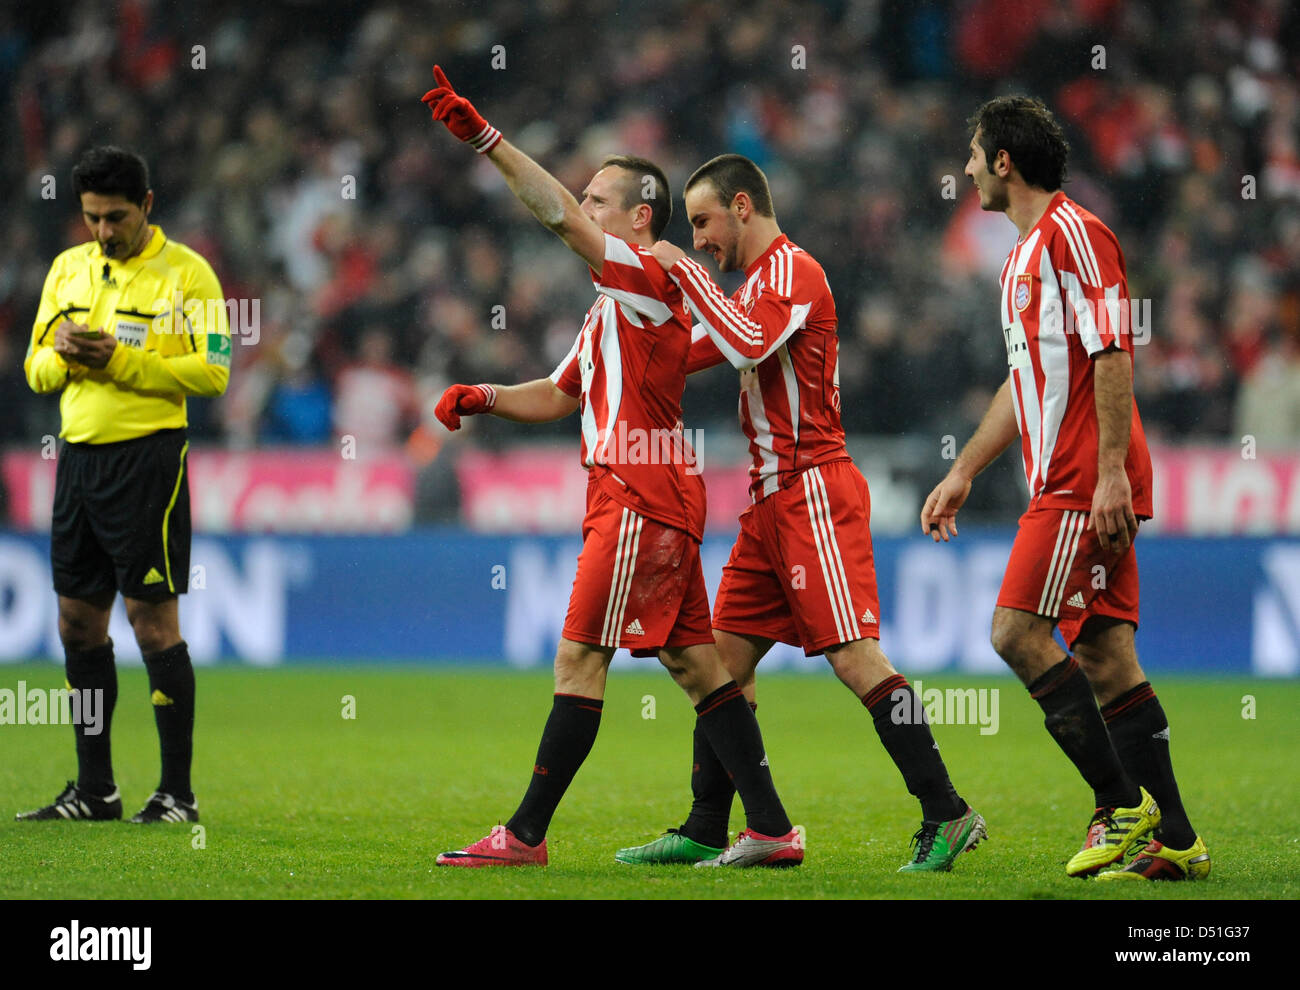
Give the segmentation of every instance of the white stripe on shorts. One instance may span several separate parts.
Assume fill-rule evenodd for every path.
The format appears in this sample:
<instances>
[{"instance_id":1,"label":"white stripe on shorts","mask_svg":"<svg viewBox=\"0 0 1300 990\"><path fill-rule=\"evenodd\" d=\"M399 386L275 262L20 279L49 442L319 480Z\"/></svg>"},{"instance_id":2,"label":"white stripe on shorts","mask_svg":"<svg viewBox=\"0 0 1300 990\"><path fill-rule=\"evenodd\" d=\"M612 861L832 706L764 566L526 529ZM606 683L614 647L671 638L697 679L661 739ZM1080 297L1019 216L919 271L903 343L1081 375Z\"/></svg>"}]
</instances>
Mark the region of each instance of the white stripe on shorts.
<instances>
[{"instance_id":1,"label":"white stripe on shorts","mask_svg":"<svg viewBox=\"0 0 1300 990\"><path fill-rule=\"evenodd\" d=\"M1059 619L1059 611L1067 580L1076 555L1081 536L1087 523L1087 513L1067 510L1063 514L1058 536L1037 611L1041 615Z\"/></svg>"},{"instance_id":2,"label":"white stripe on shorts","mask_svg":"<svg viewBox=\"0 0 1300 990\"><path fill-rule=\"evenodd\" d=\"M634 574L643 518L625 506L622 512L619 537L605 619L600 641L601 645L618 648L623 627L623 618Z\"/></svg>"},{"instance_id":3,"label":"white stripe on shorts","mask_svg":"<svg viewBox=\"0 0 1300 990\"><path fill-rule=\"evenodd\" d=\"M814 539L820 561L824 580L828 589L831 608L841 642L847 642L861 638L842 561L834 531L826 489L819 468L815 467L804 472L802 476Z\"/></svg>"}]
</instances>

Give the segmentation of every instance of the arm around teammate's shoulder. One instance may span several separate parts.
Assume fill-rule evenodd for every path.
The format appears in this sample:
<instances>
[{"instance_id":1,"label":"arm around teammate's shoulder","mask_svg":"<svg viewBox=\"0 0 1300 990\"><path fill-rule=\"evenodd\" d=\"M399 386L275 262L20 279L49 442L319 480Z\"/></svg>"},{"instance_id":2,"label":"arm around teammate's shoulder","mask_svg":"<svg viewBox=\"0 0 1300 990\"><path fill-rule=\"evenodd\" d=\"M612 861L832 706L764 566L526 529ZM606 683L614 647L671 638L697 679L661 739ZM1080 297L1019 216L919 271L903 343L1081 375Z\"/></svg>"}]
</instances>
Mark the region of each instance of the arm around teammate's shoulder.
<instances>
[{"instance_id":1,"label":"arm around teammate's shoulder","mask_svg":"<svg viewBox=\"0 0 1300 990\"><path fill-rule=\"evenodd\" d=\"M722 356L738 370L743 371L754 368L784 344L806 322L812 303L795 304L789 294L774 289L763 291L748 312L723 293L704 267L674 248L676 260L667 269L669 275L679 286L693 314L716 345ZM662 265L670 258L659 242L652 250Z\"/></svg>"}]
</instances>

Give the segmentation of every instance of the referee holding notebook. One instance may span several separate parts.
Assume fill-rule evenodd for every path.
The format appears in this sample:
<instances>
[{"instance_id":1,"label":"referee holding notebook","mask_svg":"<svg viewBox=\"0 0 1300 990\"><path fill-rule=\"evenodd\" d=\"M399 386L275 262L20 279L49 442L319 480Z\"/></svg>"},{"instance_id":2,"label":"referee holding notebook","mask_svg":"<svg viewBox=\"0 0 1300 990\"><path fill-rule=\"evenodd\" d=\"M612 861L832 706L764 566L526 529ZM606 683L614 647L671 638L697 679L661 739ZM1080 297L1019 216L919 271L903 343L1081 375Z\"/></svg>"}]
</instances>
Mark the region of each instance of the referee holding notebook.
<instances>
[{"instance_id":1,"label":"referee holding notebook","mask_svg":"<svg viewBox=\"0 0 1300 990\"><path fill-rule=\"evenodd\" d=\"M148 222L153 197L144 160L130 152L108 146L90 149L73 169L73 191L92 240L59 254L47 276L24 367L28 383L36 393L60 392L61 429L51 532L51 558L68 687L102 691L102 731L92 736L75 725L78 775L50 805L17 816L19 820L121 819L123 803L111 769L110 728L118 691L113 646L108 634L111 607L119 591L146 667L161 751L161 781L133 823L198 821L198 811L190 780L195 688L193 668L179 628L178 595L187 591L191 529L186 457L186 395L218 396L228 387L231 351L227 312L217 278L207 261Z\"/></svg>"}]
</instances>

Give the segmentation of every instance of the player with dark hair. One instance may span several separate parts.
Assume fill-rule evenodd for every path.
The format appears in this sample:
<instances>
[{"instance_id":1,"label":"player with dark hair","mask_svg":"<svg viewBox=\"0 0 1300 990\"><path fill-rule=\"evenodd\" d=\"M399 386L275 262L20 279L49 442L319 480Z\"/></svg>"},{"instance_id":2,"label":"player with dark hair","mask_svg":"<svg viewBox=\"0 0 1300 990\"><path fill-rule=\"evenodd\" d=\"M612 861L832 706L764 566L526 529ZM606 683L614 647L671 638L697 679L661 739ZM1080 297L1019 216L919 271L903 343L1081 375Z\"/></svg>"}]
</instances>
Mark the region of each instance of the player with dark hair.
<instances>
[{"instance_id":1,"label":"player with dark hair","mask_svg":"<svg viewBox=\"0 0 1300 990\"><path fill-rule=\"evenodd\" d=\"M103 692L103 729L92 736L75 725L78 776L48 807L18 815L19 820L120 819L123 809L111 766L110 727L117 696L116 666L108 630L112 603L120 591L146 668L160 741L162 769L159 786L132 823L198 821L191 781L195 680L187 645L180 635L177 596L188 589L190 537L185 396L221 396L229 379L230 341L226 308L217 278L206 260L147 221L154 201L144 161L133 153L106 145L88 150L73 170L73 187L92 241L60 253L47 276L24 367L30 387L38 393L60 392L61 429L51 532L51 556L67 682L71 690Z\"/></svg>"},{"instance_id":2,"label":"player with dark hair","mask_svg":"<svg viewBox=\"0 0 1300 990\"><path fill-rule=\"evenodd\" d=\"M958 535L955 520L976 476L1019 436L1030 501L1019 527L993 617L992 644L1044 710L1047 729L1094 792L1095 808L1083 847L1066 865L1067 875L1109 878L1196 879L1209 875L1210 857L1183 809L1170 758L1168 721L1138 662L1134 641L1139 605L1137 561L1132 544L1141 521L1152 516L1152 467L1132 388L1134 357L1124 256L1111 229L1060 191L1069 148L1051 112L1037 99L1005 97L986 102L968 122L972 132L966 169L978 191L982 209L1006 213L1021 235L1002 270L1000 313L1010 372L975 433L921 510L921 527L937 541ZM1150 832L1154 837L1127 867L1099 872L1124 860ZM1052 635L1057 625L1073 656L1062 650Z\"/></svg>"},{"instance_id":3,"label":"player with dark hair","mask_svg":"<svg viewBox=\"0 0 1300 990\"><path fill-rule=\"evenodd\" d=\"M642 158L612 157L591 179L580 203L551 175L504 139L434 67L438 86L423 96L435 119L492 161L520 201L588 265L597 295L572 348L550 377L516 386L454 385L444 393L435 412L446 427L455 431L462 415L488 413L519 422L548 422L581 411L583 465L589 473L584 540L555 663L555 694L526 794L510 820L473 845L437 856L437 865L465 867L547 865L546 835L555 810L594 742L600 722L608 666L617 647L628 648L634 656L657 656L696 706L698 730L716 747L745 804L748 827L734 846L715 855L718 866L797 865L804 851L775 790L755 717L718 658L708 620L708 603L699 556L705 513L705 492L682 428L680 404L690 343L690 324L681 293L663 273L648 250L668 223L672 207L664 172Z\"/></svg>"},{"instance_id":4,"label":"player with dark hair","mask_svg":"<svg viewBox=\"0 0 1300 990\"><path fill-rule=\"evenodd\" d=\"M865 705L880 739L922 807L922 821L906 871L947 871L957 856L987 836L984 820L955 792L927 721L911 717L920 708L909 684L892 666L879 646L879 609L869 526L870 498L867 483L848 455L840 415L836 309L825 275L818 262L783 235L776 221L766 178L753 161L728 153L701 166L686 182L685 203L696 249L713 255L721 271L743 270L746 281L729 300L702 267L666 241L655 245L652 253L682 291L697 320L688 371L697 371L727 361L739 370L741 427L750 441L752 505L740 516L741 529L718 588L712 625L722 661L753 704L756 666L777 640L802 647L808 656L824 653L837 676ZM709 738L695 732L691 811L684 824L646 845L618 850L616 860L634 865L707 860L725 840L734 790Z\"/></svg>"}]
</instances>

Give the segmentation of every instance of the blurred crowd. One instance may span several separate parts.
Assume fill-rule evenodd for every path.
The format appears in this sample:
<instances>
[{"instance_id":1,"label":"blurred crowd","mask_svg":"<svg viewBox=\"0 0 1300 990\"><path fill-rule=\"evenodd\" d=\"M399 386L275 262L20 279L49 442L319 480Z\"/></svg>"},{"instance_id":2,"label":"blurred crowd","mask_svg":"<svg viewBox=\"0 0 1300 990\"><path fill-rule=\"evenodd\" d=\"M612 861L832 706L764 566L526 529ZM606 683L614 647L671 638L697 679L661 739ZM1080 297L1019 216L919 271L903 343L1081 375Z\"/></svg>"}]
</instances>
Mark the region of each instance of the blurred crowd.
<instances>
[{"instance_id":1,"label":"blurred crowd","mask_svg":"<svg viewBox=\"0 0 1300 990\"><path fill-rule=\"evenodd\" d=\"M20 369L47 266L60 249L87 239L70 192L72 163L92 143L116 143L137 149L151 166L155 223L211 260L228 298L251 301L237 332L230 392L221 401L192 403L193 432L204 442L235 446L326 443L350 434L359 448L404 447L420 462L434 458L447 437L430 412L448 382L518 382L548 375L570 347L593 293L582 265L516 203L489 163L456 143L419 103L436 60L493 124L578 192L607 153L643 154L665 166L678 201L668 239L688 243L680 186L696 165L725 150L748 154L768 172L781 227L824 265L839 308L844 423L849 432L967 437L1006 370L995 279L1015 234L1005 216L982 214L966 177L967 117L984 98L1015 91L1040 95L1062 119L1073 150L1067 192L1113 227L1125 251L1132 297L1146 301L1148 339L1138 351L1136 389L1149 435L1170 441L1256 437L1260 444L1300 444L1300 12L1285 0L937 0L720 3L715 0L476 0L472 2L212 2L19 0L0 9L1 162L9 194L0 232L0 441L25 444L57 427L56 401L28 392ZM736 398L733 374L718 368L687 388L688 425L732 423ZM571 422L526 430L484 417L472 442L574 434Z\"/></svg>"}]
</instances>

